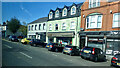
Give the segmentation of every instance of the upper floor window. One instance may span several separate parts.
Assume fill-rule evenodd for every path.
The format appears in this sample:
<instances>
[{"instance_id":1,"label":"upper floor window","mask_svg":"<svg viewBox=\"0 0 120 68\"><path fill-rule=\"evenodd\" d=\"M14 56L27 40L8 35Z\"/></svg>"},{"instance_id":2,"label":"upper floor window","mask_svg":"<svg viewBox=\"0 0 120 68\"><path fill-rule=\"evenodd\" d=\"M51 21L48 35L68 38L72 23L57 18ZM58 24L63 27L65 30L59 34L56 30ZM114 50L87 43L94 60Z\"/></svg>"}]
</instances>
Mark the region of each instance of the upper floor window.
<instances>
[{"instance_id":1,"label":"upper floor window","mask_svg":"<svg viewBox=\"0 0 120 68\"><path fill-rule=\"evenodd\" d=\"M55 25L55 30L58 30L58 24Z\"/></svg>"},{"instance_id":2,"label":"upper floor window","mask_svg":"<svg viewBox=\"0 0 120 68\"><path fill-rule=\"evenodd\" d=\"M28 28L29 32L30 30L30 25Z\"/></svg>"},{"instance_id":3,"label":"upper floor window","mask_svg":"<svg viewBox=\"0 0 120 68\"><path fill-rule=\"evenodd\" d=\"M37 25L35 25L35 30L37 30Z\"/></svg>"},{"instance_id":4,"label":"upper floor window","mask_svg":"<svg viewBox=\"0 0 120 68\"><path fill-rule=\"evenodd\" d=\"M39 24L39 30L41 30L41 24Z\"/></svg>"},{"instance_id":5,"label":"upper floor window","mask_svg":"<svg viewBox=\"0 0 120 68\"><path fill-rule=\"evenodd\" d=\"M113 16L113 27L120 27L120 13L114 13Z\"/></svg>"},{"instance_id":6,"label":"upper floor window","mask_svg":"<svg viewBox=\"0 0 120 68\"><path fill-rule=\"evenodd\" d=\"M50 19L52 19L53 15L52 11L51 13L50 11L49 18Z\"/></svg>"},{"instance_id":7,"label":"upper floor window","mask_svg":"<svg viewBox=\"0 0 120 68\"><path fill-rule=\"evenodd\" d=\"M31 29L32 31L33 29L33 24Z\"/></svg>"},{"instance_id":8,"label":"upper floor window","mask_svg":"<svg viewBox=\"0 0 120 68\"><path fill-rule=\"evenodd\" d=\"M45 27L45 22L43 25L43 30L47 29Z\"/></svg>"},{"instance_id":9,"label":"upper floor window","mask_svg":"<svg viewBox=\"0 0 120 68\"><path fill-rule=\"evenodd\" d=\"M77 14L76 13L76 7L74 5L71 9L71 15Z\"/></svg>"},{"instance_id":10,"label":"upper floor window","mask_svg":"<svg viewBox=\"0 0 120 68\"><path fill-rule=\"evenodd\" d=\"M64 23L63 22L62 27L63 30L66 29L66 23Z\"/></svg>"},{"instance_id":11,"label":"upper floor window","mask_svg":"<svg viewBox=\"0 0 120 68\"><path fill-rule=\"evenodd\" d=\"M65 7L63 10L62 16L66 16L67 14L67 9Z\"/></svg>"},{"instance_id":12,"label":"upper floor window","mask_svg":"<svg viewBox=\"0 0 120 68\"><path fill-rule=\"evenodd\" d=\"M75 29L75 23L76 22L72 21L70 27L70 29Z\"/></svg>"},{"instance_id":13,"label":"upper floor window","mask_svg":"<svg viewBox=\"0 0 120 68\"><path fill-rule=\"evenodd\" d=\"M52 30L52 24L49 24L49 30Z\"/></svg>"},{"instance_id":14,"label":"upper floor window","mask_svg":"<svg viewBox=\"0 0 120 68\"><path fill-rule=\"evenodd\" d=\"M86 28L101 28L102 26L102 15L94 15L92 16L87 16L86 21Z\"/></svg>"},{"instance_id":15,"label":"upper floor window","mask_svg":"<svg viewBox=\"0 0 120 68\"><path fill-rule=\"evenodd\" d=\"M89 0L89 8L99 7L100 5L100 0Z\"/></svg>"},{"instance_id":16,"label":"upper floor window","mask_svg":"<svg viewBox=\"0 0 120 68\"><path fill-rule=\"evenodd\" d=\"M55 16L56 18L59 17L59 13L58 9L55 13Z\"/></svg>"}]
</instances>

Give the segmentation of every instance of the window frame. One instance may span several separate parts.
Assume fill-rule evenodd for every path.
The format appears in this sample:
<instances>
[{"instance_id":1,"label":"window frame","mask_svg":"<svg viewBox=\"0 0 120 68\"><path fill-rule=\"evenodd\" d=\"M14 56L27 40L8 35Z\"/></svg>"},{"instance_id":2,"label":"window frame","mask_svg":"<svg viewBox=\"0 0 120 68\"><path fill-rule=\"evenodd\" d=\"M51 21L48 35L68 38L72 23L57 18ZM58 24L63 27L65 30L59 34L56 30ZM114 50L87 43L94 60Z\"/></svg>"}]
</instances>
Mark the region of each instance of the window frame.
<instances>
[{"instance_id":1,"label":"window frame","mask_svg":"<svg viewBox=\"0 0 120 68\"><path fill-rule=\"evenodd\" d=\"M53 12L50 12L49 15L49 19L52 19L53 17Z\"/></svg>"},{"instance_id":2,"label":"window frame","mask_svg":"<svg viewBox=\"0 0 120 68\"><path fill-rule=\"evenodd\" d=\"M49 31L53 30L52 29L52 24L49 24Z\"/></svg>"},{"instance_id":3,"label":"window frame","mask_svg":"<svg viewBox=\"0 0 120 68\"><path fill-rule=\"evenodd\" d=\"M58 18L59 16L59 11L58 9L55 13L55 18ZM58 11L58 15L57 13Z\"/></svg>"},{"instance_id":4,"label":"window frame","mask_svg":"<svg viewBox=\"0 0 120 68\"><path fill-rule=\"evenodd\" d=\"M55 30L60 30L59 29L59 24L57 22L55 25ZM56 25L57 25L57 26L56 27ZM57 28L58 29L56 29L56 28Z\"/></svg>"},{"instance_id":5,"label":"window frame","mask_svg":"<svg viewBox=\"0 0 120 68\"><path fill-rule=\"evenodd\" d=\"M41 30L41 24L39 24L39 30Z\"/></svg>"},{"instance_id":6,"label":"window frame","mask_svg":"<svg viewBox=\"0 0 120 68\"><path fill-rule=\"evenodd\" d=\"M35 25L35 30L37 30L37 25Z\"/></svg>"},{"instance_id":7,"label":"window frame","mask_svg":"<svg viewBox=\"0 0 120 68\"><path fill-rule=\"evenodd\" d=\"M100 5L100 0L89 0L89 8L93 8L101 6ZM94 5L95 5L95 6L94 7Z\"/></svg>"},{"instance_id":8,"label":"window frame","mask_svg":"<svg viewBox=\"0 0 120 68\"><path fill-rule=\"evenodd\" d=\"M45 27L45 22L43 25L43 30L47 29Z\"/></svg>"},{"instance_id":9,"label":"window frame","mask_svg":"<svg viewBox=\"0 0 120 68\"><path fill-rule=\"evenodd\" d=\"M71 15L77 14L76 13L76 6L72 6L71 11ZM73 9L74 7L75 9L74 14L73 12L72 8Z\"/></svg>"},{"instance_id":10,"label":"window frame","mask_svg":"<svg viewBox=\"0 0 120 68\"><path fill-rule=\"evenodd\" d=\"M120 26L120 21L119 16L120 18L120 12L116 13L113 14L113 19L112 28L119 28ZM116 19L115 21L115 15L119 15L116 17L118 17L117 21ZM116 26L115 24L114 26L115 22L119 25Z\"/></svg>"},{"instance_id":11,"label":"window frame","mask_svg":"<svg viewBox=\"0 0 120 68\"><path fill-rule=\"evenodd\" d=\"M62 12L62 16L67 16L67 8L64 8ZM66 13L65 15L65 11L66 9Z\"/></svg>"},{"instance_id":12,"label":"window frame","mask_svg":"<svg viewBox=\"0 0 120 68\"><path fill-rule=\"evenodd\" d=\"M86 29L91 29L102 28L102 25L103 15L91 15L91 16L87 16L86 19ZM92 18L91 20L92 16L94 16L95 16L94 23L95 21L94 25L96 26L92 27L91 26L91 22ZM98 27L98 17L101 16L101 27ZM88 21L88 19L89 19L89 20Z\"/></svg>"},{"instance_id":13,"label":"window frame","mask_svg":"<svg viewBox=\"0 0 120 68\"><path fill-rule=\"evenodd\" d=\"M70 25L70 29L73 30L75 29L76 25L75 21L72 21L71 21ZM75 22L74 23L74 25L71 23ZM74 28L72 27L74 26Z\"/></svg>"},{"instance_id":14,"label":"window frame","mask_svg":"<svg viewBox=\"0 0 120 68\"><path fill-rule=\"evenodd\" d=\"M62 30L66 30L66 23L64 23L66 22L62 23ZM63 24L64 24L64 25L63 26Z\"/></svg>"}]
</instances>

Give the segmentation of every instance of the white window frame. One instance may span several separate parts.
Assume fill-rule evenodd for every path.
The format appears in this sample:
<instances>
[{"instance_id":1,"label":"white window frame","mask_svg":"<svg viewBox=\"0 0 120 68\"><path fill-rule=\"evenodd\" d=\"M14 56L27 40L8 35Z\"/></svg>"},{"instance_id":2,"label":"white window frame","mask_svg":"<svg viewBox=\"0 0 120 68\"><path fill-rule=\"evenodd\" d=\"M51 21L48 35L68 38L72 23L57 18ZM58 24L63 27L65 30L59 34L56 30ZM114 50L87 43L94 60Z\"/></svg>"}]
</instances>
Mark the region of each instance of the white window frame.
<instances>
[{"instance_id":1,"label":"white window frame","mask_svg":"<svg viewBox=\"0 0 120 68\"><path fill-rule=\"evenodd\" d=\"M49 30L52 30L52 24L49 24Z\"/></svg>"},{"instance_id":2,"label":"white window frame","mask_svg":"<svg viewBox=\"0 0 120 68\"><path fill-rule=\"evenodd\" d=\"M55 18L59 17L59 11L58 9L55 13ZM57 13L58 13L58 14L57 15Z\"/></svg>"},{"instance_id":3,"label":"white window frame","mask_svg":"<svg viewBox=\"0 0 120 68\"><path fill-rule=\"evenodd\" d=\"M120 13L114 13L113 16L113 22L112 27L115 28L120 27ZM115 20L115 16L116 14L118 18ZM117 23L117 25L114 24Z\"/></svg>"},{"instance_id":4,"label":"white window frame","mask_svg":"<svg viewBox=\"0 0 120 68\"><path fill-rule=\"evenodd\" d=\"M59 30L59 24L57 23L56 22L55 26L55 30L56 30L56 23L57 25L58 25L58 29L57 30Z\"/></svg>"},{"instance_id":5,"label":"white window frame","mask_svg":"<svg viewBox=\"0 0 120 68\"><path fill-rule=\"evenodd\" d=\"M53 15L53 12L50 12L49 15L49 19L52 19Z\"/></svg>"},{"instance_id":6,"label":"white window frame","mask_svg":"<svg viewBox=\"0 0 120 68\"><path fill-rule=\"evenodd\" d=\"M102 28L102 17L104 16L100 15L95 15L91 16L86 17L86 29L93 29L98 28ZM94 18L95 22L94 20L95 24L94 22L94 27L91 27L91 20L93 19L90 19L94 16L95 16L95 20ZM98 27L98 17L101 16L101 25L100 23L101 27ZM89 21L87 21L87 18L89 17ZM88 27L87 28L87 26L88 26Z\"/></svg>"},{"instance_id":7,"label":"white window frame","mask_svg":"<svg viewBox=\"0 0 120 68\"><path fill-rule=\"evenodd\" d=\"M66 23L64 23L66 22L62 23L62 30L66 30ZM64 25L63 26L63 24L64 24Z\"/></svg>"},{"instance_id":8,"label":"white window frame","mask_svg":"<svg viewBox=\"0 0 120 68\"><path fill-rule=\"evenodd\" d=\"M62 16L67 16L67 8L65 8L63 9ZM65 13L64 10L66 10L66 14ZM64 14L65 14L65 15Z\"/></svg>"},{"instance_id":9,"label":"white window frame","mask_svg":"<svg viewBox=\"0 0 120 68\"><path fill-rule=\"evenodd\" d=\"M44 22L43 24L43 30L47 29L46 28L46 24Z\"/></svg>"},{"instance_id":10,"label":"white window frame","mask_svg":"<svg viewBox=\"0 0 120 68\"><path fill-rule=\"evenodd\" d=\"M76 14L76 6L73 6L71 9L71 16L72 15ZM74 7L75 9L75 11L72 10ZM73 14L73 12L74 12L74 13Z\"/></svg>"},{"instance_id":11,"label":"white window frame","mask_svg":"<svg viewBox=\"0 0 120 68\"><path fill-rule=\"evenodd\" d=\"M100 5L100 0L89 0L89 8L99 7ZM95 4L97 6L94 6L94 2Z\"/></svg>"},{"instance_id":12,"label":"white window frame","mask_svg":"<svg viewBox=\"0 0 120 68\"><path fill-rule=\"evenodd\" d=\"M32 26L28 26L28 30L30 31L31 30L30 27Z\"/></svg>"},{"instance_id":13,"label":"white window frame","mask_svg":"<svg viewBox=\"0 0 120 68\"><path fill-rule=\"evenodd\" d=\"M75 29L76 25L75 21L72 21L70 24L70 29ZM74 23L74 24L71 23L75 22ZM74 26L74 27L73 28L73 26Z\"/></svg>"}]
</instances>

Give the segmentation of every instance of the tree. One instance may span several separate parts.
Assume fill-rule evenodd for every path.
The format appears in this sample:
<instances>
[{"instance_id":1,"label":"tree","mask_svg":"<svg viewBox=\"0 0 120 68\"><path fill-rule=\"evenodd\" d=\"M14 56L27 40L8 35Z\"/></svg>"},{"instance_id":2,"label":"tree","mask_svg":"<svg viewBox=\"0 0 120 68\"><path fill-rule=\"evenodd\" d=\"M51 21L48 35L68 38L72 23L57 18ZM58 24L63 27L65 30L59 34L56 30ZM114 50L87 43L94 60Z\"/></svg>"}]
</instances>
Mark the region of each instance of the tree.
<instances>
[{"instance_id":1,"label":"tree","mask_svg":"<svg viewBox=\"0 0 120 68\"><path fill-rule=\"evenodd\" d=\"M8 29L14 34L15 34L21 25L19 20L14 17L13 19L12 17L10 21L8 21Z\"/></svg>"},{"instance_id":2,"label":"tree","mask_svg":"<svg viewBox=\"0 0 120 68\"><path fill-rule=\"evenodd\" d=\"M27 35L27 23L25 22L22 23L24 24L20 26L19 31L20 32L25 36Z\"/></svg>"}]
</instances>

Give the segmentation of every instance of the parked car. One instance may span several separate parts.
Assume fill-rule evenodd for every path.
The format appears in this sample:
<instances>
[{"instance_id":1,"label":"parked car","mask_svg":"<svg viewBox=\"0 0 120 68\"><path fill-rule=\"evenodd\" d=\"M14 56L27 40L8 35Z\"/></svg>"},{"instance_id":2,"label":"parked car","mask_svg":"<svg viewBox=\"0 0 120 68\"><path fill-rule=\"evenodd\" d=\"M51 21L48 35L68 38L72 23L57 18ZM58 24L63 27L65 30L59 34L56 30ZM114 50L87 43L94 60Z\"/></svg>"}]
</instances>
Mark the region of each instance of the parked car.
<instances>
[{"instance_id":1,"label":"parked car","mask_svg":"<svg viewBox=\"0 0 120 68\"><path fill-rule=\"evenodd\" d=\"M112 57L111 62L111 66L116 66L120 67L120 53L117 54L113 56L115 57Z\"/></svg>"},{"instance_id":2,"label":"parked car","mask_svg":"<svg viewBox=\"0 0 120 68\"><path fill-rule=\"evenodd\" d=\"M15 36L9 36L9 41L18 41L18 38Z\"/></svg>"},{"instance_id":3,"label":"parked car","mask_svg":"<svg viewBox=\"0 0 120 68\"><path fill-rule=\"evenodd\" d=\"M23 36L19 36L16 38L20 39L23 39Z\"/></svg>"},{"instance_id":4,"label":"parked car","mask_svg":"<svg viewBox=\"0 0 120 68\"><path fill-rule=\"evenodd\" d=\"M93 61L102 61L100 60L105 61L106 59L106 58L105 54L102 50L98 48L88 47L83 47L85 48L81 49L80 56L81 54L81 58L89 59Z\"/></svg>"},{"instance_id":5,"label":"parked car","mask_svg":"<svg viewBox=\"0 0 120 68\"><path fill-rule=\"evenodd\" d=\"M51 46L49 45L54 45L56 43L49 43L44 47L49 48Z\"/></svg>"},{"instance_id":6,"label":"parked car","mask_svg":"<svg viewBox=\"0 0 120 68\"><path fill-rule=\"evenodd\" d=\"M36 46L40 45L44 47L45 47L46 43L45 44L42 40L36 39L31 39L29 43L31 46Z\"/></svg>"},{"instance_id":7,"label":"parked car","mask_svg":"<svg viewBox=\"0 0 120 68\"><path fill-rule=\"evenodd\" d=\"M21 40L21 43L25 44L29 44L29 43L31 39L27 38L25 38Z\"/></svg>"},{"instance_id":8,"label":"parked car","mask_svg":"<svg viewBox=\"0 0 120 68\"><path fill-rule=\"evenodd\" d=\"M75 46L66 45L63 50L63 54L67 53L68 54L72 56L73 55L79 55L80 54L80 50L79 47Z\"/></svg>"},{"instance_id":9,"label":"parked car","mask_svg":"<svg viewBox=\"0 0 120 68\"><path fill-rule=\"evenodd\" d=\"M62 52L65 45L63 44L54 43L50 45L49 45L48 49L49 51Z\"/></svg>"}]
</instances>

